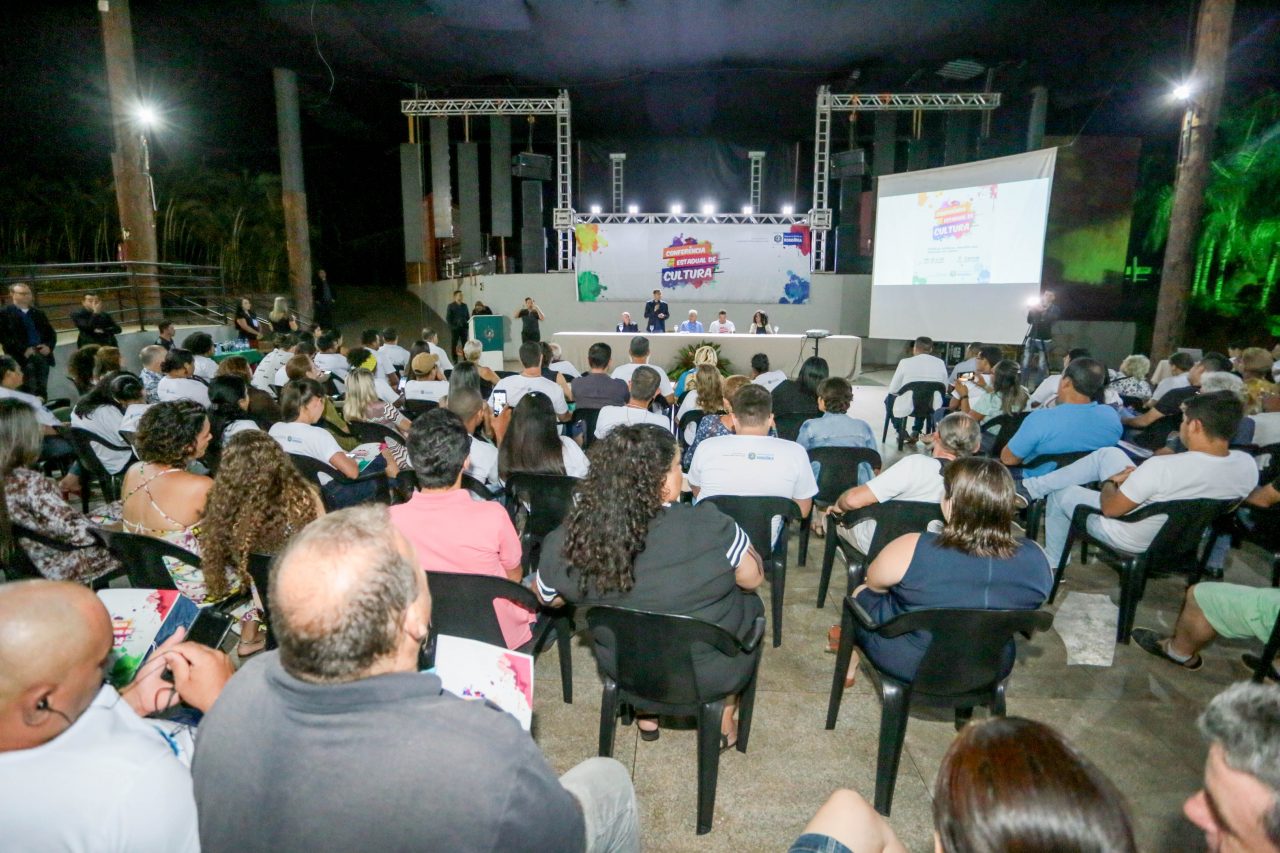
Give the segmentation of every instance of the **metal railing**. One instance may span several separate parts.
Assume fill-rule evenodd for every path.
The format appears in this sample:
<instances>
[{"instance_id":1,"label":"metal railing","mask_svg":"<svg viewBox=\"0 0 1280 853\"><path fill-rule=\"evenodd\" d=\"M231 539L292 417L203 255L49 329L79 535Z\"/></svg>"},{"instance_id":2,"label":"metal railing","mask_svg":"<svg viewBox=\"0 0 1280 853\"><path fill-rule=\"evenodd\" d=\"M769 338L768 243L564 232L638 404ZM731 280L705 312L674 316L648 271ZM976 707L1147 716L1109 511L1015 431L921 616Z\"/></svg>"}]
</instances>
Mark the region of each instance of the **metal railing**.
<instances>
[{"instance_id":1,"label":"metal railing","mask_svg":"<svg viewBox=\"0 0 1280 853\"><path fill-rule=\"evenodd\" d=\"M104 310L123 327L154 328L162 318L183 325L230 324L235 307L222 280L220 267L167 263L133 262L0 265L0 284L6 303L9 284L27 282L34 292L36 305L46 313L56 331L71 331L76 327L70 318L71 312L80 306L86 293L95 292L101 297Z\"/></svg>"}]
</instances>

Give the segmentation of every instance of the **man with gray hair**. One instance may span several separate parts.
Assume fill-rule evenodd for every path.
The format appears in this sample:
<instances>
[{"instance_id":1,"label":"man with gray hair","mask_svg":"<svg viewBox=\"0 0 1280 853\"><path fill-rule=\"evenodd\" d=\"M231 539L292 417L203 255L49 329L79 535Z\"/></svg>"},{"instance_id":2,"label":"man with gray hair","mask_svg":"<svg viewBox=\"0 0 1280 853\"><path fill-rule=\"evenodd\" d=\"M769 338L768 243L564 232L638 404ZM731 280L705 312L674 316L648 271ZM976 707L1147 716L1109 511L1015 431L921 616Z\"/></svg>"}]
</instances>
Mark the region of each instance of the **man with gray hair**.
<instances>
[{"instance_id":1,"label":"man with gray hair","mask_svg":"<svg viewBox=\"0 0 1280 853\"><path fill-rule=\"evenodd\" d=\"M167 351L164 347L157 345L149 345L142 348L139 353L141 367L140 374L145 394L145 401L149 404L154 404L160 402L157 392L159 381L165 376L161 370Z\"/></svg>"},{"instance_id":2,"label":"man with gray hair","mask_svg":"<svg viewBox=\"0 0 1280 853\"><path fill-rule=\"evenodd\" d=\"M917 454L908 455L864 484L851 488L838 498L831 512L840 513L891 500L931 502L941 502L944 493L942 471L947 461L974 455L980 446L981 432L978 422L958 411L947 416L937 424L930 457ZM869 550L875 527L874 520L864 520L851 527L837 526L838 535L846 542L865 554Z\"/></svg>"},{"instance_id":3,"label":"man with gray hair","mask_svg":"<svg viewBox=\"0 0 1280 853\"><path fill-rule=\"evenodd\" d=\"M514 719L487 702L462 700L444 692L439 677L418 672L419 653L429 634L432 598L412 547L391 523L384 507L366 506L335 512L314 522L296 536L272 568L269 599L280 649L252 659L229 683L201 725L193 768L202 849L209 853L264 849L323 851L435 849L639 850L634 793L627 770L613 759L591 758L557 779L538 748Z\"/></svg>"},{"instance_id":4,"label":"man with gray hair","mask_svg":"<svg viewBox=\"0 0 1280 853\"><path fill-rule=\"evenodd\" d=\"M1256 853L1280 851L1280 687L1243 682L1228 688L1214 698L1199 719L1199 728L1210 745L1205 766L1203 787L1184 803L1184 812L1189 820L1204 831L1207 847L1213 851L1249 851Z\"/></svg>"}]
</instances>

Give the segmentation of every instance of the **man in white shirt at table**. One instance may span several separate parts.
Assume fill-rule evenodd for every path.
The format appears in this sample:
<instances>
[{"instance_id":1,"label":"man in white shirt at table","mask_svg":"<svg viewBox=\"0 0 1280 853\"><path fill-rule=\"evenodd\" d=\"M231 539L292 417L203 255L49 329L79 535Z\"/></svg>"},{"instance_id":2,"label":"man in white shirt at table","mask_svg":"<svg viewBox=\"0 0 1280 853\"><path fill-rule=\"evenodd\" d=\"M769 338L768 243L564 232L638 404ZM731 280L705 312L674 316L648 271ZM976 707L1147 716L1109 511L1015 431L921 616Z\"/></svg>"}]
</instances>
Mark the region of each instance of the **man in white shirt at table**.
<instances>
[{"instance_id":1,"label":"man in white shirt at table","mask_svg":"<svg viewBox=\"0 0 1280 853\"><path fill-rule=\"evenodd\" d=\"M541 344L536 341L526 341L519 347L519 356L523 369L521 373L504 377L495 385L488 404L493 405L493 394L504 392L506 400L506 409L503 413L503 417L510 418L506 411L513 410L526 393L537 391L550 398L555 413L560 421L569 421L570 415L565 396L557 383L541 376L542 358Z\"/></svg>"},{"instance_id":2,"label":"man in white shirt at table","mask_svg":"<svg viewBox=\"0 0 1280 853\"><path fill-rule=\"evenodd\" d=\"M914 340L912 355L899 361L888 389L887 403L892 399L892 414L894 418L905 418L913 413L913 395L899 393L904 385L915 382L936 382L946 387L949 378L945 363L932 354L934 343L930 337L921 336ZM935 394L935 398L930 407L931 410L942 406L941 394ZM913 441L918 439L920 423L916 422L910 436Z\"/></svg>"},{"instance_id":3,"label":"man in white shirt at table","mask_svg":"<svg viewBox=\"0 0 1280 853\"><path fill-rule=\"evenodd\" d=\"M649 366L640 366L633 372L629 385L629 400L625 406L607 406L601 409L598 415L594 433L595 439L602 439L617 426L650 423L671 431L671 423L669 417L649 411L649 406L659 393L660 387L660 375L658 370Z\"/></svg>"},{"instance_id":4,"label":"man in white shirt at table","mask_svg":"<svg viewBox=\"0 0 1280 853\"><path fill-rule=\"evenodd\" d=\"M730 334L735 333L736 329L734 323L727 319L727 312L723 310L719 312L716 320L710 323L709 328L709 332L713 334Z\"/></svg>"}]
</instances>

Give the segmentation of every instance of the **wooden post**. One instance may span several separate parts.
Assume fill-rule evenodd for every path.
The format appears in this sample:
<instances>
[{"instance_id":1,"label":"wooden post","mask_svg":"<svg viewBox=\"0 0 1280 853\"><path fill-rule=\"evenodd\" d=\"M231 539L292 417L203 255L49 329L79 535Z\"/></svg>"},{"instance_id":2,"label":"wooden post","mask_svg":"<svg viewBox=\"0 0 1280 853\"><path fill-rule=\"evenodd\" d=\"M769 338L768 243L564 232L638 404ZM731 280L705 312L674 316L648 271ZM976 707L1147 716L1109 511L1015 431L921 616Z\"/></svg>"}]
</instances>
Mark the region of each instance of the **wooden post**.
<instances>
[{"instance_id":1,"label":"wooden post","mask_svg":"<svg viewBox=\"0 0 1280 853\"><path fill-rule=\"evenodd\" d=\"M137 111L141 103L136 71L128 0L100 0L98 5L102 25L105 61L115 147L111 156L125 262L134 262L127 266L130 284L134 287L140 326L145 327L146 320L159 321L162 309L159 287L152 264L157 260L157 244L151 182L146 144L142 134L146 132L137 119Z\"/></svg>"},{"instance_id":2,"label":"wooden post","mask_svg":"<svg viewBox=\"0 0 1280 853\"><path fill-rule=\"evenodd\" d=\"M1214 137L1220 110L1235 0L1201 0L1197 24L1194 66L1190 82L1191 92L1184 118L1178 165L1154 328L1151 357L1155 360L1168 357L1182 342L1198 237Z\"/></svg>"},{"instance_id":3,"label":"wooden post","mask_svg":"<svg viewBox=\"0 0 1280 853\"><path fill-rule=\"evenodd\" d=\"M276 68L273 72L275 90L282 183L283 208L291 290L294 311L307 318L314 319L311 276L312 276L307 208L302 154L297 76L292 70Z\"/></svg>"}]
</instances>

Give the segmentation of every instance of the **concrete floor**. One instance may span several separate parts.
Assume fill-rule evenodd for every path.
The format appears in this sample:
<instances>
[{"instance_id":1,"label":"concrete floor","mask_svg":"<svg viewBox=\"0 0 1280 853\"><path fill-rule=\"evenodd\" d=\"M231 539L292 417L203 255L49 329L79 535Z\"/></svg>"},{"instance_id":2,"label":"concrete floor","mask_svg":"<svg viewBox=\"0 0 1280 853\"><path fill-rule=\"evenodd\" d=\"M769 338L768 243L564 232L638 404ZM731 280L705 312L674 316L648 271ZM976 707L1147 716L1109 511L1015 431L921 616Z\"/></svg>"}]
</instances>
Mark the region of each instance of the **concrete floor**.
<instances>
[{"instance_id":1,"label":"concrete floor","mask_svg":"<svg viewBox=\"0 0 1280 853\"><path fill-rule=\"evenodd\" d=\"M695 834L696 766L694 730L664 728L659 742L639 742L636 727L619 727L614 756L631 770L639 803L646 850L784 850L834 788L847 786L873 798L880 705L863 678L846 695L835 731L825 731L824 722L834 657L823 652L826 630L839 619L840 599L834 589L824 609L814 607L823 540L812 540L807 567L798 567L793 536L782 647L764 646L749 753L728 752L721 757L713 832L701 837ZM1131 646L1117 647L1112 666L1067 666L1065 645L1056 630L1019 642L1017 665L1009 687L1007 712L1055 725L1115 782L1128 799L1142 851L1201 850L1200 834L1181 816L1181 802L1198 787L1205 753L1194 720L1209 699L1227 685L1250 675L1238 658L1257 644L1224 641L1208 649L1202 670L1186 673ZM547 650L537 664L534 734L557 772L596 754L601 687L585 635L579 633L574 646L575 704L562 703L556 650ZM925 712L910 719L890 821L911 851L932 851L931 793L938 766L955 733L952 720ZM1186 581L1174 576L1151 581L1136 623L1167 632L1176 618ZM1071 591L1116 595L1116 576L1102 564L1072 564L1054 611ZM855 390L855 412L879 429L883 416L883 387L891 373L876 370L865 375ZM1226 579L1257 586L1266 584L1265 559L1256 549L1232 552ZM886 450L886 465L899 458L896 447Z\"/></svg>"}]
</instances>

